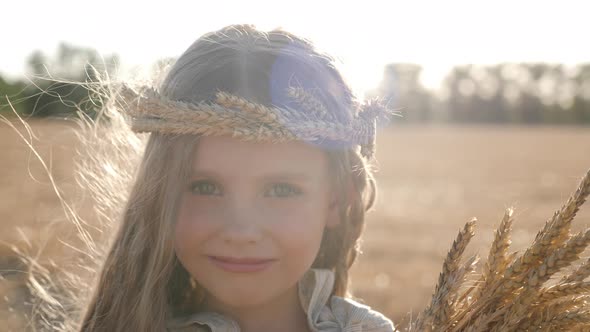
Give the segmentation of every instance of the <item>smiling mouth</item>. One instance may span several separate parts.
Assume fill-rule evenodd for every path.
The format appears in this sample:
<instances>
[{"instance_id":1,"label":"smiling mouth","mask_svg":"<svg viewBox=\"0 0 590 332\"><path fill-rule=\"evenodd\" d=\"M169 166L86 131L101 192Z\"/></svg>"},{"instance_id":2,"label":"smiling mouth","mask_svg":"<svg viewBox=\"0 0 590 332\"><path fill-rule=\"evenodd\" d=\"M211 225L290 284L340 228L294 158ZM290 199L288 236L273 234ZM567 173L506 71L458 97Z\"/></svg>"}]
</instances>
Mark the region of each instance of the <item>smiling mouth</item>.
<instances>
[{"instance_id":1,"label":"smiling mouth","mask_svg":"<svg viewBox=\"0 0 590 332\"><path fill-rule=\"evenodd\" d=\"M222 269L229 272L239 272L237 273L255 272L263 270L267 268L277 260L275 259L244 258L237 258L221 256L207 256L208 258L213 264Z\"/></svg>"}]
</instances>

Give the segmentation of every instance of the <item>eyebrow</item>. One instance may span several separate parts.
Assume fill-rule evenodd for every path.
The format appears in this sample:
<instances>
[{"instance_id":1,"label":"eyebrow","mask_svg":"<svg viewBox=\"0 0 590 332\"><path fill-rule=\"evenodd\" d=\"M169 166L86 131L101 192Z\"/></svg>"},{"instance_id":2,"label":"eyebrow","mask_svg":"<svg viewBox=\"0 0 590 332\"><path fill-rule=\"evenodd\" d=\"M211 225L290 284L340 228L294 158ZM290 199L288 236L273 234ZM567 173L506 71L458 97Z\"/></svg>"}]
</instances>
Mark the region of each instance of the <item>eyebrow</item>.
<instances>
[{"instance_id":1,"label":"eyebrow","mask_svg":"<svg viewBox=\"0 0 590 332\"><path fill-rule=\"evenodd\" d=\"M286 172L267 173L257 177L258 179L273 180L290 180L297 181L310 182L314 180L312 176L306 173L300 172L296 172L284 171ZM193 169L191 175L193 177L223 178L223 176L219 174L213 170L197 169Z\"/></svg>"}]
</instances>

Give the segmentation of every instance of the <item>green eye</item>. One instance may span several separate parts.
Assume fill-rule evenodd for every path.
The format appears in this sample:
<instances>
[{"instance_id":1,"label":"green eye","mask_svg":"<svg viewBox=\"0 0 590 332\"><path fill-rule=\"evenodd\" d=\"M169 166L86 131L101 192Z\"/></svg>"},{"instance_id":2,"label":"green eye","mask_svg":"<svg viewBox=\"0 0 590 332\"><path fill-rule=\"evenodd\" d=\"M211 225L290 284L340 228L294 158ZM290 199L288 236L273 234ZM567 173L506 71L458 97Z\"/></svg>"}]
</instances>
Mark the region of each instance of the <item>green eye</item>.
<instances>
[{"instance_id":1,"label":"green eye","mask_svg":"<svg viewBox=\"0 0 590 332\"><path fill-rule=\"evenodd\" d=\"M192 183L191 186L191 190L194 194L201 195L220 195L221 193L220 189L219 188L216 184L209 181L204 180L202 181L197 181Z\"/></svg>"},{"instance_id":2,"label":"green eye","mask_svg":"<svg viewBox=\"0 0 590 332\"><path fill-rule=\"evenodd\" d=\"M283 183L277 183L279 184L274 184L270 189L268 195L268 196L275 197L286 197L290 196L299 195L301 194L301 190L291 185Z\"/></svg>"}]
</instances>

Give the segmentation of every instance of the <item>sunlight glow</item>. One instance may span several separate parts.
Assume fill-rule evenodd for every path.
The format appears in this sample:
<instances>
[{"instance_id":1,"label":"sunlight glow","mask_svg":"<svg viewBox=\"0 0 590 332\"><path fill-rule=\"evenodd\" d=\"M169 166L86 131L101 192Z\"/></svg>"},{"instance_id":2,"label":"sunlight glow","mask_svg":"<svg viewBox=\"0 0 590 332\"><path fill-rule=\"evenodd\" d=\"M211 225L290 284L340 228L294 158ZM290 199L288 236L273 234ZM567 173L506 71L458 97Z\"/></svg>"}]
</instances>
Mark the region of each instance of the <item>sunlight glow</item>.
<instances>
[{"instance_id":1,"label":"sunlight glow","mask_svg":"<svg viewBox=\"0 0 590 332\"><path fill-rule=\"evenodd\" d=\"M53 54L60 40L77 45L95 48L105 54L118 53L126 68L138 65L150 65L160 58L178 56L200 35L233 23L251 23L266 31L279 26L311 39L321 48L342 61L342 68L354 89L360 92L379 86L385 64L394 62L417 63L424 67L421 80L427 88L436 89L451 65L464 63L485 64L504 62L537 61L571 63L590 61L590 45L585 40L587 6L584 2L560 1L557 8L554 3L503 0L493 2L463 1L378 1L348 2L302 0L284 5L277 5L277 1L219 2L185 2L173 0L167 1L165 6L143 2L105 0L98 7L71 0L35 3L33 12L26 2L10 1L4 9L6 24L20 28L17 33L4 35L4 46L0 61L0 72L12 76L23 75L25 58L35 49L40 49L47 54Z\"/></svg>"}]
</instances>

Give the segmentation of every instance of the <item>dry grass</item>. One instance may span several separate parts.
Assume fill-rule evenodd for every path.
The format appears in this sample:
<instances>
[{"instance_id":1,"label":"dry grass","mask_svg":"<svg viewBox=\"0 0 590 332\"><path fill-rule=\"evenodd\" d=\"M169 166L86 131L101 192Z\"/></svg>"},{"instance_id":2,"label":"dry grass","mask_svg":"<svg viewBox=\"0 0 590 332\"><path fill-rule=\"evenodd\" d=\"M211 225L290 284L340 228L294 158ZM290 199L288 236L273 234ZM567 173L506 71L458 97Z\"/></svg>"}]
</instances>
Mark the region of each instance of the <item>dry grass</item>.
<instances>
[{"instance_id":1,"label":"dry grass","mask_svg":"<svg viewBox=\"0 0 590 332\"><path fill-rule=\"evenodd\" d=\"M399 325L407 325L429 302L443 262L457 230L467 221L477 216L478 234L467 248L459 244L451 256L471 256L477 253L488 259L481 276L474 275L468 267L448 263L444 270L456 281L467 275L472 283L492 284L499 275L496 271L508 270L516 256L509 254L507 234L511 234L512 250L524 251L534 239L536 233L570 195L590 165L590 129L566 127L399 127L378 135L378 149L380 197L375 212L369 213L362 254L352 270L352 283L355 295L392 318ZM7 126L0 124L0 143L3 153L0 163L0 214L3 225L0 242L13 244L20 250L34 254L39 252L39 261L54 260L57 265L68 259L69 250L57 240L73 241L73 230L65 221L59 202L38 163L28 152L25 146ZM40 140L36 145L44 158L52 161L53 174L61 187L67 200L83 212L89 208L85 198L76 193L71 172L75 139L64 124L40 122L32 125ZM6 302L0 313L0 325L16 331L21 330L24 323L20 314L31 309L22 303L28 296L22 282L22 268L9 246L0 246L0 292ZM562 285L554 288L540 287L546 299L587 290L588 284L583 281L590 272L590 264L585 264L570 276L560 279ZM571 310L572 304L557 300L552 304L532 313L531 321L541 321L559 312L564 322L579 321L585 314ZM571 229L575 233L588 227L590 208L579 210ZM586 239L586 233L581 233L572 244L574 255L566 254L566 261L585 254L580 250ZM514 280L541 283L543 276L519 274ZM447 308L437 315L441 322L461 311ZM457 291L457 283L439 286L450 293ZM511 217L504 216L504 209L514 205L515 211ZM567 242L566 233L556 232L552 236ZM472 231L469 226L462 234L468 239ZM499 219L504 221L495 234ZM25 242L19 232L31 239ZM576 298L577 303L582 303L585 298Z\"/></svg>"}]
</instances>

